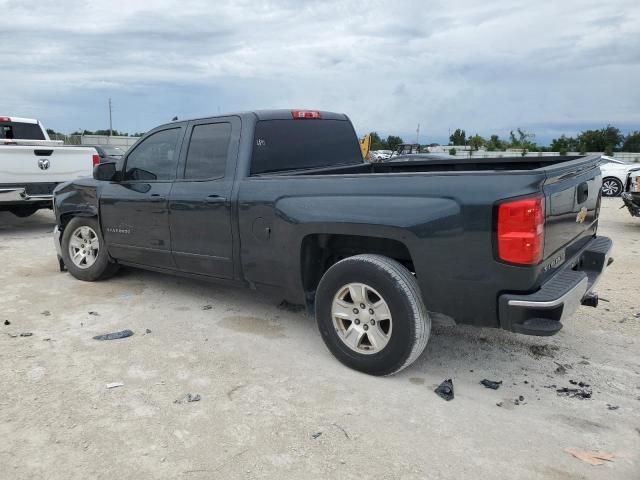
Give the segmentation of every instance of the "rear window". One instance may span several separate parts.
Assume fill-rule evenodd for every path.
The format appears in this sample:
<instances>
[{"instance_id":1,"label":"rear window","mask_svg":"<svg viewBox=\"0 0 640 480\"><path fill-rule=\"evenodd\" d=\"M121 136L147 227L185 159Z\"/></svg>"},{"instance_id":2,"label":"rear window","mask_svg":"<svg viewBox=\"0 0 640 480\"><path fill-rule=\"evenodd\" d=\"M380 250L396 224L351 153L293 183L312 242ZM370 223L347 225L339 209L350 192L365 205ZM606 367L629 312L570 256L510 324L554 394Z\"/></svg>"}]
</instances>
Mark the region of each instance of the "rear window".
<instances>
[{"instance_id":1,"label":"rear window","mask_svg":"<svg viewBox=\"0 0 640 480\"><path fill-rule=\"evenodd\" d=\"M0 125L0 139L41 140L45 140L45 138L41 128L38 124L15 122L2 122Z\"/></svg>"},{"instance_id":2,"label":"rear window","mask_svg":"<svg viewBox=\"0 0 640 480\"><path fill-rule=\"evenodd\" d=\"M362 155L357 138L350 122L342 120L268 120L258 121L256 125L251 168L251 174L256 174L282 171L363 163Z\"/></svg>"}]
</instances>

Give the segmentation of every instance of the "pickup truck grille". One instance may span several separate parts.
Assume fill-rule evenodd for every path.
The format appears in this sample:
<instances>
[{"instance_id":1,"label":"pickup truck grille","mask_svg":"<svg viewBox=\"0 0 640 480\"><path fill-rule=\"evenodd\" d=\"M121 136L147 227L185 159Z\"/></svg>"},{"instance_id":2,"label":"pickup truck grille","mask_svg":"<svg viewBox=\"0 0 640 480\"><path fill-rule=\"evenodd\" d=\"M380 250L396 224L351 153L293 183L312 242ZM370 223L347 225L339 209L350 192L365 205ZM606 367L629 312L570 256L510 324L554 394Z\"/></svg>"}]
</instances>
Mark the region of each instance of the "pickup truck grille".
<instances>
[{"instance_id":1,"label":"pickup truck grille","mask_svg":"<svg viewBox=\"0 0 640 480\"><path fill-rule=\"evenodd\" d=\"M7 188L25 188L27 195L52 195L54 188L59 184L55 182L44 182L42 183L13 184L0 184L0 189Z\"/></svg>"}]
</instances>

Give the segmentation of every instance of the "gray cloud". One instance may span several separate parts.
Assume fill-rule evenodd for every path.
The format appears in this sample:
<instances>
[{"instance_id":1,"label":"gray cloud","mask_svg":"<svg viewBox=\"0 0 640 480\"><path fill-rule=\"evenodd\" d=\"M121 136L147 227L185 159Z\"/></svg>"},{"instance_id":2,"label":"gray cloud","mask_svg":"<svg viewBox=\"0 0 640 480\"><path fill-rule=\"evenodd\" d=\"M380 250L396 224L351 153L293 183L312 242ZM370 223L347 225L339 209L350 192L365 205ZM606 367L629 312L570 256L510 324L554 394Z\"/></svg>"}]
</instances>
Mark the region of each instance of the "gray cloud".
<instances>
[{"instance_id":1,"label":"gray cloud","mask_svg":"<svg viewBox=\"0 0 640 480\"><path fill-rule=\"evenodd\" d=\"M411 137L418 122L426 140L445 140L449 128L460 127L483 134L507 132L515 127L536 128L540 137L573 132L584 125L616 124L640 129L640 94L636 86L640 70L640 5L637 1L617 0L606 3L591 1L496 1L486 5L470 0L457 2L385 1L203 1L89 2L85 1L29 2L0 0L0 63L3 67L2 114L38 117L55 129L105 128L107 97L114 98L116 127L123 130L145 130L178 114L182 116L214 114L221 111L294 106L343 111L349 114L359 132L372 130Z\"/></svg>"}]
</instances>

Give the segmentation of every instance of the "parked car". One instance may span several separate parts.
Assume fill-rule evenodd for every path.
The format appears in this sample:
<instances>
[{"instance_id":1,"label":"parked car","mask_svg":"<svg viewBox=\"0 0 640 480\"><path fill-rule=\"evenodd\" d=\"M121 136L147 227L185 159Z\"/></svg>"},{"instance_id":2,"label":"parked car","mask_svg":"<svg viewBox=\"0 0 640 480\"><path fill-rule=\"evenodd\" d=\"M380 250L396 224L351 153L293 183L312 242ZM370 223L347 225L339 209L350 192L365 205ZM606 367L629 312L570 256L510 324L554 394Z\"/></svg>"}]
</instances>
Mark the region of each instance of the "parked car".
<instances>
[{"instance_id":1,"label":"parked car","mask_svg":"<svg viewBox=\"0 0 640 480\"><path fill-rule=\"evenodd\" d=\"M622 194L623 203L627 208L632 216L640 217L640 167L637 167L629 171L625 183L625 190Z\"/></svg>"},{"instance_id":2,"label":"parked car","mask_svg":"<svg viewBox=\"0 0 640 480\"><path fill-rule=\"evenodd\" d=\"M600 166L603 178L602 187L603 196L612 197L620 196L623 191L628 172L639 165L635 164L631 164L615 158L603 155Z\"/></svg>"},{"instance_id":3,"label":"parked car","mask_svg":"<svg viewBox=\"0 0 640 480\"><path fill-rule=\"evenodd\" d=\"M57 184L85 176L91 176L93 166L99 162L99 157L93 148L80 148L62 145L62 141L51 141L45 129L38 120L26 118L0 116L0 211L8 211L19 217L27 217L42 208L52 208L52 193Z\"/></svg>"},{"instance_id":4,"label":"parked car","mask_svg":"<svg viewBox=\"0 0 640 480\"><path fill-rule=\"evenodd\" d=\"M111 162L96 165L93 178L76 180L55 188L55 223L54 238L61 265L80 281L103 280L125 265L205 279L270 292L315 314L320 333L329 350L347 366L374 375L391 375L411 364L423 352L430 335L432 311L450 317L459 322L532 335L553 335L581 304L597 306L597 295L591 290L610 261L611 239L597 235L601 190L599 156L574 157L453 159L406 162L368 163L363 160L355 130L346 115L327 112L276 110L234 114L169 123L153 129L125 154L122 168Z\"/></svg>"}]
</instances>

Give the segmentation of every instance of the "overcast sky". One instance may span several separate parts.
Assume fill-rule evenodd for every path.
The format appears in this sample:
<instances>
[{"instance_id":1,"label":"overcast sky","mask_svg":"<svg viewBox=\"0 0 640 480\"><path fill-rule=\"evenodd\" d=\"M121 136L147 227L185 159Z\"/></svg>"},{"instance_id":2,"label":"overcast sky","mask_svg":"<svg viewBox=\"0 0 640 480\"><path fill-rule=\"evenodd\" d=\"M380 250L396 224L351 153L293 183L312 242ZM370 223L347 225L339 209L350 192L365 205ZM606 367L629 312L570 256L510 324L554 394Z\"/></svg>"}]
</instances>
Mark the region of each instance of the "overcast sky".
<instances>
[{"instance_id":1,"label":"overcast sky","mask_svg":"<svg viewBox=\"0 0 640 480\"><path fill-rule=\"evenodd\" d=\"M107 98L113 98L113 127L125 131L145 131L176 116L183 118L250 109L298 107L346 112L360 134L373 130L414 140L417 123L421 125L420 143L446 141L449 129L464 128L470 134L506 133L519 126L535 133L541 144L562 133L573 134L586 127L600 127L610 123L627 130L640 128L640 0L487 1L255 1L86 1L74 0L38 1L0 0L0 61L2 76L0 114L40 118L48 127L67 133L80 128L93 129L108 128Z\"/></svg>"}]
</instances>

